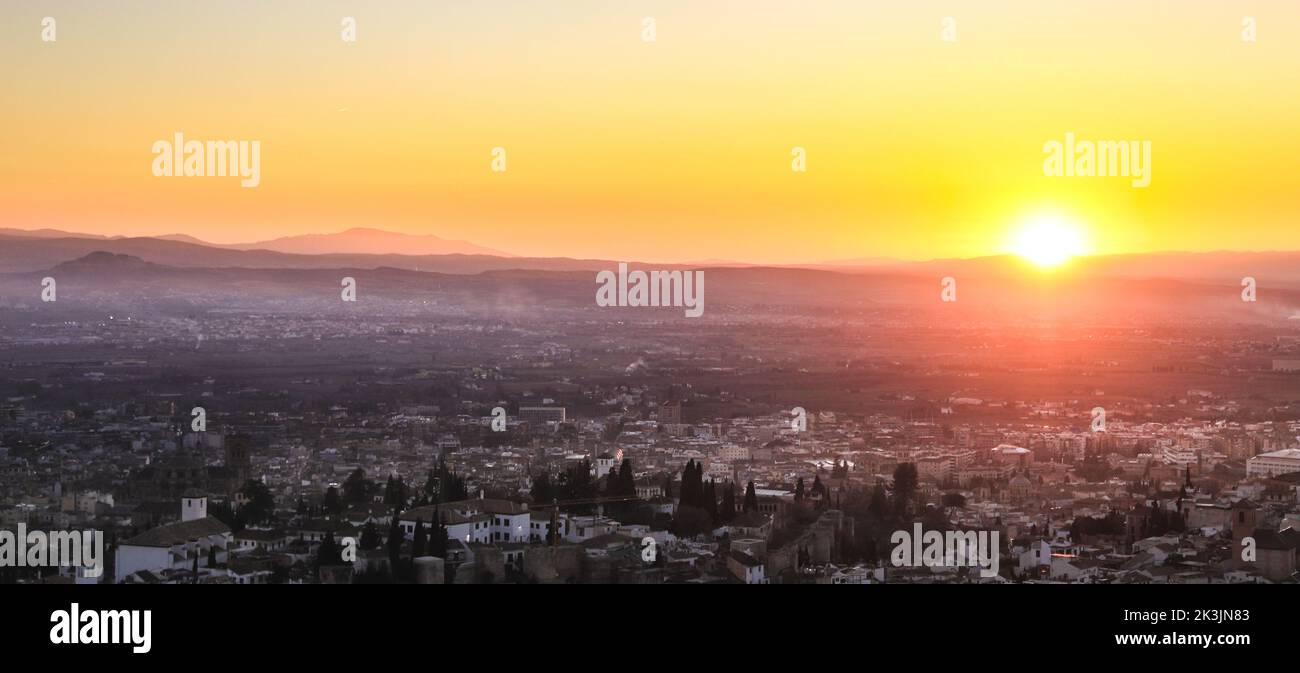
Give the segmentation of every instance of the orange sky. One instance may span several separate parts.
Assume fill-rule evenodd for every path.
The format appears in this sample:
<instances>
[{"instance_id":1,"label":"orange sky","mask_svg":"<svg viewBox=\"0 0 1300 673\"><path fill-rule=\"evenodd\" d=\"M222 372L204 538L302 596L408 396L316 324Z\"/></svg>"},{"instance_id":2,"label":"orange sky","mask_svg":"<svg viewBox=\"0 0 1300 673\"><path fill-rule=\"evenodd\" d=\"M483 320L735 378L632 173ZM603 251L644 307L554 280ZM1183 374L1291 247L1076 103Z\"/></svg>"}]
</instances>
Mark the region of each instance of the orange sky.
<instances>
[{"instance_id":1,"label":"orange sky","mask_svg":"<svg viewBox=\"0 0 1300 673\"><path fill-rule=\"evenodd\" d=\"M785 263L882 256L926 258L1003 253L1023 223L1048 212L1077 224L1091 252L1300 248L1300 6L1293 2L1031 2L695 1L299 2L7 2L0 10L4 148L0 155L0 226L136 235L184 233L223 244L362 226L463 239L516 254L680 261L711 259ZM261 185L243 190L236 179L153 177L151 144L178 131L193 139L261 140ZM1134 189L1126 178L1044 176L1043 145L1069 132L1088 140L1150 140L1152 184ZM808 172L791 171L791 148L806 147ZM343 16L357 18L357 43L339 38ZM507 148L507 172L491 172L491 149ZM57 42L41 42L43 16L57 19ZM1241 40L1243 14L1256 18L1257 42ZM642 41L642 17L656 18L656 42ZM956 20L956 42L941 40L942 17Z\"/></svg>"}]
</instances>

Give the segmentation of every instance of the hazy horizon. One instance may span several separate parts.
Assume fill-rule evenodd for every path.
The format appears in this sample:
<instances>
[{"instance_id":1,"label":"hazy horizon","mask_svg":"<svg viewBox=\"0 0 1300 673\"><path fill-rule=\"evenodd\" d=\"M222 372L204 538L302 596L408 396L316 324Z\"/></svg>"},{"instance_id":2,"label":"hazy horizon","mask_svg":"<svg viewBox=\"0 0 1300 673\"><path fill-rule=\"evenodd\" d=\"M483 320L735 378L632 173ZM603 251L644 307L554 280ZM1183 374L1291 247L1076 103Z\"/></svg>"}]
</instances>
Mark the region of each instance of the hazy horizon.
<instances>
[{"instance_id":1,"label":"hazy horizon","mask_svg":"<svg viewBox=\"0 0 1300 673\"><path fill-rule=\"evenodd\" d=\"M477 246L477 241L447 238L434 233L411 233L378 229L367 226L353 226L333 231L319 231L261 240L214 241L178 232L128 235L117 233L97 233L69 230L43 226L31 228L12 226L0 226L0 236L10 235L7 230L34 234L45 232L59 232L73 238L99 237L105 240L144 238L163 240L192 239L196 244L240 250L266 249L251 247L286 239L313 237L329 237L356 231L377 231L381 233L433 237L452 243L464 243ZM860 267L949 261L968 261L1004 257L1016 257L1016 253L1009 251L998 251L993 253L963 257L908 258L904 257L863 257L824 259L805 261L754 261L743 259L687 259L625 258L621 261L644 263L660 262L679 265L708 265L712 264L758 266L827 266ZM1081 260L1133 256L1240 254L1277 254L1300 253L1300 247L1292 249L1231 249L1227 248L1196 250L1165 249L1107 253L1077 253L1070 260ZM290 252L285 254L310 255L331 255L344 254L422 256L453 254L478 254L502 257L572 259L590 259L619 262L620 258L607 256L581 257L570 255L524 255L507 250L477 253L415 253L395 248L385 252L333 251L327 252ZM48 235L31 238L53 238Z\"/></svg>"}]
</instances>

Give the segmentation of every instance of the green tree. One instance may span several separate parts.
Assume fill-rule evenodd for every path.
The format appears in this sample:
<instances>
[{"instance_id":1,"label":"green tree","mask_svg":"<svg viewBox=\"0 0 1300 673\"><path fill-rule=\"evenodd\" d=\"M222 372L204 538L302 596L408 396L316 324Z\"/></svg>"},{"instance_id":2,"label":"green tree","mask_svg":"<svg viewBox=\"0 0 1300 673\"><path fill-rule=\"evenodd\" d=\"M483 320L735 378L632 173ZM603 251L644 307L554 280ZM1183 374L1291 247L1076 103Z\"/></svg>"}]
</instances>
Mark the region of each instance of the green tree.
<instances>
[{"instance_id":1,"label":"green tree","mask_svg":"<svg viewBox=\"0 0 1300 673\"><path fill-rule=\"evenodd\" d=\"M242 516L236 513L229 502L222 502L210 504L207 511L209 515L224 523L231 528L232 532L239 532L243 530L245 526L245 522Z\"/></svg>"},{"instance_id":2,"label":"green tree","mask_svg":"<svg viewBox=\"0 0 1300 673\"><path fill-rule=\"evenodd\" d=\"M394 576L396 576L399 566L401 548L404 541L404 534L399 521L399 513L394 511L389 531L387 543L387 547L389 559Z\"/></svg>"},{"instance_id":3,"label":"green tree","mask_svg":"<svg viewBox=\"0 0 1300 673\"><path fill-rule=\"evenodd\" d=\"M385 491L384 501L386 505L398 508L405 508L407 499L407 488L402 478L398 475L390 475Z\"/></svg>"},{"instance_id":4,"label":"green tree","mask_svg":"<svg viewBox=\"0 0 1300 673\"><path fill-rule=\"evenodd\" d=\"M683 469L681 491L679 504L701 508L705 507L702 476L702 466L691 459Z\"/></svg>"},{"instance_id":5,"label":"green tree","mask_svg":"<svg viewBox=\"0 0 1300 673\"><path fill-rule=\"evenodd\" d=\"M422 520L418 518L413 532L412 557L420 557L425 555L427 540L426 532Z\"/></svg>"},{"instance_id":6,"label":"green tree","mask_svg":"<svg viewBox=\"0 0 1300 673\"><path fill-rule=\"evenodd\" d=\"M322 541L317 550L317 567L339 565L343 563L341 556L341 549L334 539L332 531L327 531Z\"/></svg>"},{"instance_id":7,"label":"green tree","mask_svg":"<svg viewBox=\"0 0 1300 673\"><path fill-rule=\"evenodd\" d=\"M916 466L911 463L900 463L895 469L893 475L893 482L894 510L896 515L905 519L910 515L912 501L917 490L919 481Z\"/></svg>"},{"instance_id":8,"label":"green tree","mask_svg":"<svg viewBox=\"0 0 1300 673\"><path fill-rule=\"evenodd\" d=\"M735 512L735 491L734 484L727 482L723 488L723 493L718 512L718 520L723 523L728 523L734 518Z\"/></svg>"},{"instance_id":9,"label":"green tree","mask_svg":"<svg viewBox=\"0 0 1300 673\"><path fill-rule=\"evenodd\" d=\"M358 504L366 502L369 497L370 485L366 478L365 473L361 468L356 468L345 480L343 484L343 500L349 504Z\"/></svg>"},{"instance_id":10,"label":"green tree","mask_svg":"<svg viewBox=\"0 0 1300 673\"><path fill-rule=\"evenodd\" d=\"M613 466L607 475L605 484L604 495L607 497L614 497L617 495L618 481L618 466Z\"/></svg>"},{"instance_id":11,"label":"green tree","mask_svg":"<svg viewBox=\"0 0 1300 673\"><path fill-rule=\"evenodd\" d=\"M439 511L435 508L429 531L427 549L427 555L445 559L448 551L448 533Z\"/></svg>"},{"instance_id":12,"label":"green tree","mask_svg":"<svg viewBox=\"0 0 1300 673\"><path fill-rule=\"evenodd\" d=\"M883 486L877 483L872 490L868 511L878 519L883 519L889 516L890 510L888 496Z\"/></svg>"},{"instance_id":13,"label":"green tree","mask_svg":"<svg viewBox=\"0 0 1300 673\"><path fill-rule=\"evenodd\" d=\"M328 516L337 517L341 514L343 508L343 504L336 487L332 486L327 489L323 499L323 506Z\"/></svg>"},{"instance_id":14,"label":"green tree","mask_svg":"<svg viewBox=\"0 0 1300 673\"><path fill-rule=\"evenodd\" d=\"M530 494L533 503L538 504L550 503L556 496L548 473L544 472L534 477Z\"/></svg>"},{"instance_id":15,"label":"green tree","mask_svg":"<svg viewBox=\"0 0 1300 673\"><path fill-rule=\"evenodd\" d=\"M559 491L560 499L567 500L589 499L596 496L596 485L591 476L591 464L588 460L584 459L567 469L560 477ZM591 511L590 506L581 506L573 509L578 513L587 513Z\"/></svg>"},{"instance_id":16,"label":"green tree","mask_svg":"<svg viewBox=\"0 0 1300 673\"><path fill-rule=\"evenodd\" d=\"M431 500L436 499L438 492L438 484L436 475L434 470L430 469L427 473L427 478L422 490L424 495Z\"/></svg>"},{"instance_id":17,"label":"green tree","mask_svg":"<svg viewBox=\"0 0 1300 673\"><path fill-rule=\"evenodd\" d=\"M711 520L707 512L702 508L690 505L680 506L676 507L673 523L673 531L675 535L685 538L691 538L707 532L711 529Z\"/></svg>"},{"instance_id":18,"label":"green tree","mask_svg":"<svg viewBox=\"0 0 1300 673\"><path fill-rule=\"evenodd\" d=\"M442 503L459 501L468 499L469 495L464 479L454 473L448 468L444 459L440 459L437 476L439 490L437 502Z\"/></svg>"},{"instance_id":19,"label":"green tree","mask_svg":"<svg viewBox=\"0 0 1300 673\"><path fill-rule=\"evenodd\" d=\"M634 471L633 466L630 459L625 458L620 465L615 482L615 488L614 495L619 496L628 497L636 495L636 489Z\"/></svg>"},{"instance_id":20,"label":"green tree","mask_svg":"<svg viewBox=\"0 0 1300 673\"><path fill-rule=\"evenodd\" d=\"M255 524L267 522L273 516L275 504L274 498L265 484L259 480L249 480L245 485L242 492L246 501L240 509L239 514L244 521Z\"/></svg>"},{"instance_id":21,"label":"green tree","mask_svg":"<svg viewBox=\"0 0 1300 673\"><path fill-rule=\"evenodd\" d=\"M382 539L373 521L367 521L363 528L359 541L359 547L363 550L370 550L377 549L382 543Z\"/></svg>"}]
</instances>

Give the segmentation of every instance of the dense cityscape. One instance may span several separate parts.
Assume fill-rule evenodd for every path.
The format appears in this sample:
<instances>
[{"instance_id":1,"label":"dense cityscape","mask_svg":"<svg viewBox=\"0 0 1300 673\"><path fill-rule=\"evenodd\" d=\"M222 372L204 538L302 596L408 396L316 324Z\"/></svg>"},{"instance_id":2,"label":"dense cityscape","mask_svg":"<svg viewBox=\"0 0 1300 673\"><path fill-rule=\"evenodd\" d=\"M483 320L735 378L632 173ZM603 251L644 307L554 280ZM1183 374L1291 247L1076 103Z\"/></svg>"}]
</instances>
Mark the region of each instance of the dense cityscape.
<instances>
[{"instance_id":1,"label":"dense cityscape","mask_svg":"<svg viewBox=\"0 0 1300 673\"><path fill-rule=\"evenodd\" d=\"M1138 651L1165 666L1295 651L1294 600L1272 585L1300 585L1300 137L1300 2L728 1L223 0L219 2L0 2L5 101L0 118L0 650L66 668L238 665L258 657L329 669L438 657L482 663L514 654L672 668L705 647L716 668L753 652L770 668L806 667L825 651L894 662L1042 661L1082 667L1131 665Z\"/></svg>"},{"instance_id":2,"label":"dense cityscape","mask_svg":"<svg viewBox=\"0 0 1300 673\"><path fill-rule=\"evenodd\" d=\"M518 284L473 275L486 294L434 282L426 294L377 294L363 273L354 305L325 292L288 298L297 278L280 278L281 293L263 286L213 287L205 269L180 270L98 252L48 271L62 280L57 303L38 300L40 273L8 276L0 321L0 528L102 531L107 569L95 577L76 567L4 567L2 581L136 584L475 583L1294 583L1300 512L1300 399L1294 399L1300 336L1291 325L1145 318L1004 323L942 318L937 281L931 305L873 305L847 299L833 312L760 304L716 304L731 276L709 269L713 302L700 320L673 309L607 309L551 290L535 271ZM995 531L995 564L899 562L896 533L915 531ZM557 283L589 296L592 274L559 272Z\"/></svg>"}]
</instances>

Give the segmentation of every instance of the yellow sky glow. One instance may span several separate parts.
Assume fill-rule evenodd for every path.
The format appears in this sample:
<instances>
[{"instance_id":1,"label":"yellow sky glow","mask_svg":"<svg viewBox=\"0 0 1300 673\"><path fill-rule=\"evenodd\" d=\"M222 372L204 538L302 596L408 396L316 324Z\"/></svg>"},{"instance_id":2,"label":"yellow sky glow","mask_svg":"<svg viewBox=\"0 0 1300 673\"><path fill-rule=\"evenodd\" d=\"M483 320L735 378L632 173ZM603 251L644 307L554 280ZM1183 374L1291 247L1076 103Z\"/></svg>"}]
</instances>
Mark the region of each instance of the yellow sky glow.
<instances>
[{"instance_id":1,"label":"yellow sky glow","mask_svg":"<svg viewBox=\"0 0 1300 673\"><path fill-rule=\"evenodd\" d=\"M564 2L239 2L8 3L0 12L0 62L5 62L4 151L0 153L0 226L136 235L185 233L222 244L363 226L467 240L516 254L672 261L724 259L777 263L888 256L918 259L1005 253L1028 212L1061 212L1082 229L1090 252L1300 248L1300 4L1256 3L1257 42L1242 42L1242 11L1215 3L1102 1L1086 3L996 2L698 2L573 0ZM150 146L178 131L190 138L261 140L261 186L241 190L236 179L154 178ZM1150 140L1152 184L1135 189L1125 177L1045 177L1043 144L1069 132L1088 140ZM508 151L508 171L492 173L490 151L499 145ZM40 41L41 17L58 19L57 43ZM342 16L358 19L357 43L340 40ZM807 148L807 173L790 170L793 147ZM642 17L657 19L657 41L641 41ZM956 42L940 40L944 16L956 18Z\"/></svg>"}]
</instances>

